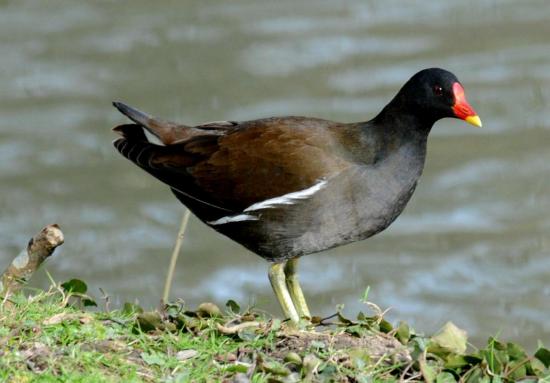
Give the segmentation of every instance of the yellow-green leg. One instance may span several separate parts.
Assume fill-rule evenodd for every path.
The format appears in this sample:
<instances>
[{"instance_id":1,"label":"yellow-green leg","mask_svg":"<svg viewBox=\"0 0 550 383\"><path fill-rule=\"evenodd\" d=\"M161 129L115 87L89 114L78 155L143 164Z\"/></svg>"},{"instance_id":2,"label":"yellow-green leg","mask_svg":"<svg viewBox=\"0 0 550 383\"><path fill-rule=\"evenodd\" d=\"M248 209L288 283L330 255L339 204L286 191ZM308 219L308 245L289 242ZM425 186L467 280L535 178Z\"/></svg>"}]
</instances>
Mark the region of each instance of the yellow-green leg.
<instances>
[{"instance_id":1,"label":"yellow-green leg","mask_svg":"<svg viewBox=\"0 0 550 383\"><path fill-rule=\"evenodd\" d=\"M295 323L298 323L299 319L298 313L294 305L290 294L287 288L285 273L285 263L276 263L271 265L268 273L271 284L275 294L280 304L285 316Z\"/></svg>"},{"instance_id":2,"label":"yellow-green leg","mask_svg":"<svg viewBox=\"0 0 550 383\"><path fill-rule=\"evenodd\" d=\"M311 318L310 312L307 305L304 295L299 283L297 270L298 258L288 260L284 268L284 272L286 277L286 284L292 300L297 311L300 317L304 317Z\"/></svg>"}]
</instances>

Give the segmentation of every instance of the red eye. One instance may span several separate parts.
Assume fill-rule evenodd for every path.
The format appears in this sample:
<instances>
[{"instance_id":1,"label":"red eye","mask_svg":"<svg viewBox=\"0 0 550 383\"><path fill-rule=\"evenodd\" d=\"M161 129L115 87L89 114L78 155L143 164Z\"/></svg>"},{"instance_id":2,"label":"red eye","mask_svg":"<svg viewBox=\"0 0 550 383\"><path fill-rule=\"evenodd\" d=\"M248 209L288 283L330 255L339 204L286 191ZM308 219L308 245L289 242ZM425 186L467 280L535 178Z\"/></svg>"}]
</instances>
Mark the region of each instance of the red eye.
<instances>
[{"instance_id":1,"label":"red eye","mask_svg":"<svg viewBox=\"0 0 550 383\"><path fill-rule=\"evenodd\" d=\"M434 87L434 94L437 96L442 96L443 94L443 90L441 86L437 85L435 86Z\"/></svg>"}]
</instances>

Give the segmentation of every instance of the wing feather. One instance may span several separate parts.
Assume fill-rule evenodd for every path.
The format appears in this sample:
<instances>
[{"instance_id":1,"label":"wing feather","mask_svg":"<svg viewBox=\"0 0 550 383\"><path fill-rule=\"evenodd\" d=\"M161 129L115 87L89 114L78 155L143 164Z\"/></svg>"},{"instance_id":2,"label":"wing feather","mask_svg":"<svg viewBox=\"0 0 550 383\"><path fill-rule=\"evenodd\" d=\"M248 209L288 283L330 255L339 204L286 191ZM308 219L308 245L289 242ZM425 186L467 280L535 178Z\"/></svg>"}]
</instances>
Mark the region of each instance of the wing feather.
<instances>
[{"instance_id":1,"label":"wing feather","mask_svg":"<svg viewBox=\"0 0 550 383\"><path fill-rule=\"evenodd\" d=\"M307 124L313 120L299 117L288 117L257 120L242 123L230 122L217 122L200 125L196 128L185 128L200 131L189 134L183 139L174 141L164 145L156 145L148 142L139 125L124 125L115 129L123 136L115 145L123 155L182 195L210 206L228 211L241 212L248 207L260 202L309 188L324 179L328 179L351 165L340 154L342 145L337 139L338 135L327 134L333 123L325 120L314 120L315 124Z\"/></svg>"}]
</instances>

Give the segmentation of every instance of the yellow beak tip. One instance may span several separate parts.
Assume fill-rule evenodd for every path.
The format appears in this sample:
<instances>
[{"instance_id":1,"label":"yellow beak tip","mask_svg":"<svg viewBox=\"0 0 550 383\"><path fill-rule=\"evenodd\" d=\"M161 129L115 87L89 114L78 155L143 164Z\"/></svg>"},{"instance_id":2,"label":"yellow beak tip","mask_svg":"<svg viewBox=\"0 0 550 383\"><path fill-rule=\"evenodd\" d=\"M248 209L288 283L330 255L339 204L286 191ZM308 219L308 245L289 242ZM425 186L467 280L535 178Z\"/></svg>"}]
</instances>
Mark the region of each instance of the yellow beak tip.
<instances>
[{"instance_id":1,"label":"yellow beak tip","mask_svg":"<svg viewBox=\"0 0 550 383\"><path fill-rule=\"evenodd\" d=\"M482 123L479 117L480 116L475 115L473 116L469 116L465 118L465 121L477 127L482 127Z\"/></svg>"}]
</instances>

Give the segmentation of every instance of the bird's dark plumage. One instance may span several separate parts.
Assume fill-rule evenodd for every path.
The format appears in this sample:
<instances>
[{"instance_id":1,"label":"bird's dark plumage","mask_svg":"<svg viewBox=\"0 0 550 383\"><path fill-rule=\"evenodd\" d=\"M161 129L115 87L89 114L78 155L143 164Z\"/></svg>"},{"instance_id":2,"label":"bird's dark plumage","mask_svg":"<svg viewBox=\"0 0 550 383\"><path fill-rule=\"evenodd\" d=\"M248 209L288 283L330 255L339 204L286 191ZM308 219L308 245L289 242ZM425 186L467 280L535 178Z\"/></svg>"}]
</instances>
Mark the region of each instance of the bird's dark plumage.
<instances>
[{"instance_id":1,"label":"bird's dark plumage","mask_svg":"<svg viewBox=\"0 0 550 383\"><path fill-rule=\"evenodd\" d=\"M419 72L408 81L390 103L372 121L346 124L313 118L299 117L268 118L249 121L226 121L209 123L192 127L159 120L121 103L113 103L116 108L136 123L117 126L114 130L123 137L113 143L121 154L170 187L178 199L192 210L196 216L213 228L267 259L278 262L366 238L386 228L401 212L410 198L424 167L428 134L434 122L443 117L464 117L456 112L458 80L452 73L436 68ZM149 142L142 128L159 138L163 146ZM471 108L463 113L470 118L477 117Z\"/></svg>"}]
</instances>

